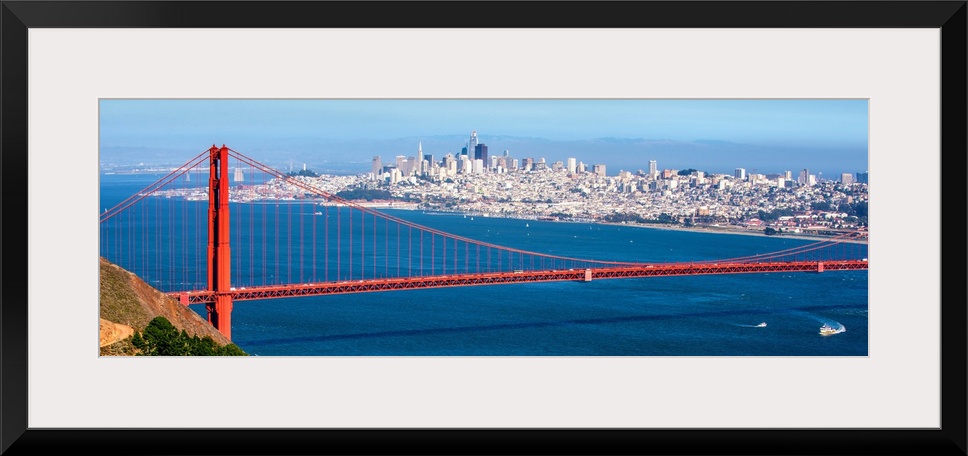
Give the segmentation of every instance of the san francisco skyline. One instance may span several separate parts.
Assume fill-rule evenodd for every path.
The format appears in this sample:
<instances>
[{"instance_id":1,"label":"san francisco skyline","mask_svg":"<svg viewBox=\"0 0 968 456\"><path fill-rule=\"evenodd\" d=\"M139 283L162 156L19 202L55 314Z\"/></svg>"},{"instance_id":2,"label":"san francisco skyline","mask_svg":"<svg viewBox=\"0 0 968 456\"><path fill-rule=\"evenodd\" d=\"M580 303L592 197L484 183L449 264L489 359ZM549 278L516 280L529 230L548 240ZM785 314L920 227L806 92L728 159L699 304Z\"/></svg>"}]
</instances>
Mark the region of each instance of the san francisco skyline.
<instances>
[{"instance_id":1,"label":"san francisco skyline","mask_svg":"<svg viewBox=\"0 0 968 456\"><path fill-rule=\"evenodd\" d=\"M868 149L868 100L546 100L412 100L364 99L342 100L144 100L108 99L100 101L100 151L102 164L161 163L167 159L223 142L273 163L305 163L321 172L349 174L366 172L372 156L415 155L419 144L425 152L441 158L446 153L458 154L473 130L494 154L507 150L514 157L543 157L551 161L574 157L587 163L607 163L610 174L646 168L650 160L658 160L660 168L702 168L708 172L731 172L736 166L767 173L810 168L830 177L867 171Z\"/></svg>"}]
</instances>

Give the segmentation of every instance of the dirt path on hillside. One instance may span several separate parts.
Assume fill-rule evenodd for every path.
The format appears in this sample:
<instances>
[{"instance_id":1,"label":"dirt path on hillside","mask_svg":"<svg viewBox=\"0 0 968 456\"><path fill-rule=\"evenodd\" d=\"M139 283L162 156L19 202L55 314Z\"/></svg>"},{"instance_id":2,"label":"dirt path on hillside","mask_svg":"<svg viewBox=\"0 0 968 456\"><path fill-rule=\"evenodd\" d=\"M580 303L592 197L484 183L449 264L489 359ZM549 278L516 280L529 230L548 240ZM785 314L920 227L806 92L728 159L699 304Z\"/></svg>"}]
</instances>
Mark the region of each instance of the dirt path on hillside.
<instances>
[{"instance_id":1,"label":"dirt path on hillside","mask_svg":"<svg viewBox=\"0 0 968 456\"><path fill-rule=\"evenodd\" d=\"M128 337L133 335L135 329L130 326L116 323L104 319L100 319L99 330L99 335L100 347L104 347L125 339Z\"/></svg>"}]
</instances>

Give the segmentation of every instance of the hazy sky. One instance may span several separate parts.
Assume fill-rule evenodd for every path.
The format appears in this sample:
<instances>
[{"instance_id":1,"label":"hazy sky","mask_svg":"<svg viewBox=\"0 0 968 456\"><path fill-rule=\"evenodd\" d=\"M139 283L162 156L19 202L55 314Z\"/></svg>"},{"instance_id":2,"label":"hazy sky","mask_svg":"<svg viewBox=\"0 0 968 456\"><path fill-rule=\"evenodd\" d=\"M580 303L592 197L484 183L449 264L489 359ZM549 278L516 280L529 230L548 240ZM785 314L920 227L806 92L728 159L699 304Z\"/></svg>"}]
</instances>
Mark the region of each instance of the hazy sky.
<instances>
[{"instance_id":1,"label":"hazy sky","mask_svg":"<svg viewBox=\"0 0 968 456\"><path fill-rule=\"evenodd\" d=\"M100 105L100 141L102 157L124 155L134 160L139 151L171 154L174 162L183 152L185 160L216 142L261 159L306 162L352 168L356 163L362 173L373 156L415 155L417 141L423 141L423 150L438 157L459 151L473 129L492 155L507 149L514 158L549 155L547 161L563 160L569 155L587 163L606 162L612 175L620 169L647 169L649 159L661 160L660 168L678 166L716 171L742 167L770 172L810 167L838 172L866 171L868 140L868 100L365 100L351 100L101 100Z\"/></svg>"}]
</instances>

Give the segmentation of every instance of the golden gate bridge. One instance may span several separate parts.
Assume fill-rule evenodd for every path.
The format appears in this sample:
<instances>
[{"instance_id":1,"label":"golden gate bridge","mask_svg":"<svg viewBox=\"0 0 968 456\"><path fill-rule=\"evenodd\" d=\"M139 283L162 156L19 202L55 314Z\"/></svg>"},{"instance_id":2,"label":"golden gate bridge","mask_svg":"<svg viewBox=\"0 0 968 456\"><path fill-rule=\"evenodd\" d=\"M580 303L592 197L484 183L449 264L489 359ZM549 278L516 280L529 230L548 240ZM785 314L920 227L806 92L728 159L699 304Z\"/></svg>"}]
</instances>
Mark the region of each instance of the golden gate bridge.
<instances>
[{"instance_id":1,"label":"golden gate bridge","mask_svg":"<svg viewBox=\"0 0 968 456\"><path fill-rule=\"evenodd\" d=\"M231 314L234 301L382 291L520 283L717 274L862 270L868 269L866 235L852 232L787 249L732 258L678 262L634 262L569 257L508 247L434 229L337 196L334 191L319 188L311 179L281 172L229 148L214 145L161 178L100 214L101 256L126 269L186 305L205 304L209 323L231 339Z\"/></svg>"}]
</instances>

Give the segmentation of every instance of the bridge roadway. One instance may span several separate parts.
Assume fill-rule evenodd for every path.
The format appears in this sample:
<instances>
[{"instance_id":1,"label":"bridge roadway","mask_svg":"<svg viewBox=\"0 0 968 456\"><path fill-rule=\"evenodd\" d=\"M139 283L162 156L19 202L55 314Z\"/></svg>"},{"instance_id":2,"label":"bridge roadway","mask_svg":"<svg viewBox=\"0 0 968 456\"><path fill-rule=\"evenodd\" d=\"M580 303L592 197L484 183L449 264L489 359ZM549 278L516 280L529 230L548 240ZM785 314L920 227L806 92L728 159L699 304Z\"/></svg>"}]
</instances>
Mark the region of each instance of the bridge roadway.
<instances>
[{"instance_id":1,"label":"bridge roadway","mask_svg":"<svg viewBox=\"0 0 968 456\"><path fill-rule=\"evenodd\" d=\"M680 263L558 270L522 271L369 279L316 283L232 288L229 293L234 301L382 291L482 285L558 281L589 281L597 279L633 278L650 277L723 274L787 272L818 272L868 269L868 262L864 260L842 260L838 261L799 261L744 263ZM215 293L211 291L170 292L169 295L186 305L215 302Z\"/></svg>"}]
</instances>

